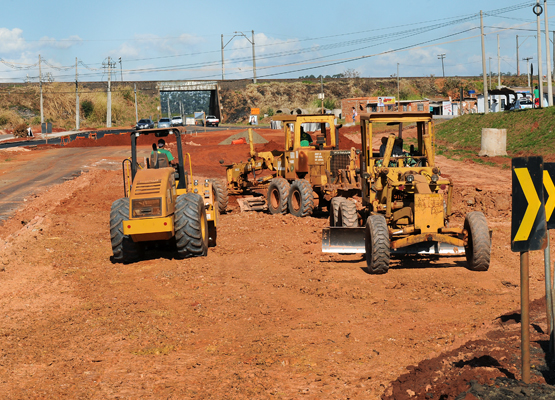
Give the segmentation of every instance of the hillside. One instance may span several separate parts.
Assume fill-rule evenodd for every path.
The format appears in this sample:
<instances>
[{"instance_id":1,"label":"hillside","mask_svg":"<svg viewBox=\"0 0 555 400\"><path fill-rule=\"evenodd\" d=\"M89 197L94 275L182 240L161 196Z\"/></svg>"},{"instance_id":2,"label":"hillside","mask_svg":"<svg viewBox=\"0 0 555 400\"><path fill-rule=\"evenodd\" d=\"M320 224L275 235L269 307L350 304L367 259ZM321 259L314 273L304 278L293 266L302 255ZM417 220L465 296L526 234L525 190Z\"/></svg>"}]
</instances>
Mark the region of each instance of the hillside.
<instances>
[{"instance_id":1,"label":"hillside","mask_svg":"<svg viewBox=\"0 0 555 400\"><path fill-rule=\"evenodd\" d=\"M277 110L285 108L291 109L300 108L314 112L320 109L320 103L317 98L320 91L320 79L299 79L297 80L261 80L256 84L245 81L228 81L220 82L224 123L239 124L246 124L251 107L260 108L262 115L267 114L268 118L260 122L268 123L270 118ZM0 129L12 129L20 123L36 125L40 122L39 86L35 83L25 84L3 85L0 91ZM324 80L325 108L339 108L343 98L370 96L397 96L397 79L393 78L332 78ZM427 97L449 97L458 98L461 86L465 92L469 90L482 91L482 82L480 78L438 78L432 76L419 78L401 78L399 84L400 99L419 99ZM44 111L45 121L52 122L55 128L72 129L75 125L75 85L71 83L54 83L43 83ZM86 84L80 87L80 106L81 126L95 128L106 126L106 91L99 88L85 88ZM112 125L125 126L135 124L135 113L133 83L124 83L112 89ZM156 92L149 93L137 90L139 117L151 117L155 119L159 117L160 98ZM504 77L502 83L506 85L523 85L525 77Z\"/></svg>"},{"instance_id":2,"label":"hillside","mask_svg":"<svg viewBox=\"0 0 555 400\"><path fill-rule=\"evenodd\" d=\"M469 158L481 163L494 163L509 166L511 157L535 155L541 155L548 160L555 160L555 107L541 109L532 109L510 112L466 115L438 124L436 130L438 146L438 152L450 158ZM493 159L486 157L477 157L481 147L481 128L507 129L507 157L497 157Z\"/></svg>"}]
</instances>

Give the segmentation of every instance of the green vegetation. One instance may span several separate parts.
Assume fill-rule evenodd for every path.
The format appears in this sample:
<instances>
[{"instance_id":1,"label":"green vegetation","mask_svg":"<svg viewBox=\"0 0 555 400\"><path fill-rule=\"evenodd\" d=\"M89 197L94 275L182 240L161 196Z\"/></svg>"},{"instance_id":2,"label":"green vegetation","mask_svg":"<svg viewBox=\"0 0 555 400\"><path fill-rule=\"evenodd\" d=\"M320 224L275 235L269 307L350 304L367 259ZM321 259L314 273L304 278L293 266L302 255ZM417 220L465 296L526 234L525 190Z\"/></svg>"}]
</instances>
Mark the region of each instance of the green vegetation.
<instances>
[{"instance_id":1,"label":"green vegetation","mask_svg":"<svg viewBox=\"0 0 555 400\"><path fill-rule=\"evenodd\" d=\"M509 163L509 157L535 155L541 155L546 156L555 153L555 107L541 109L530 109L518 111L484 114L469 114L436 125L436 135L438 147L438 154L442 154L450 158L459 158L466 159L470 158L479 163L488 164L487 158L481 158L477 155L481 147L481 134L482 128L507 129L507 163Z\"/></svg>"}]
</instances>

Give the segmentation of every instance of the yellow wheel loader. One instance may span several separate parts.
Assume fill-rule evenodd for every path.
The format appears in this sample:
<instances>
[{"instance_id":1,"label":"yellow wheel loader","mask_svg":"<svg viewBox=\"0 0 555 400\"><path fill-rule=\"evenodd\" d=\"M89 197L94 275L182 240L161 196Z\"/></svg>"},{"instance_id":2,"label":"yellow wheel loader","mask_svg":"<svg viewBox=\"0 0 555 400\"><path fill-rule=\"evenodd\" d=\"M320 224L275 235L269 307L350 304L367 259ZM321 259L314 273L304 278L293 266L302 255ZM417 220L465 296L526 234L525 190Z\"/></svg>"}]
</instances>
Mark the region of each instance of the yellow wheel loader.
<instances>
[{"instance_id":1,"label":"yellow wheel loader","mask_svg":"<svg viewBox=\"0 0 555 400\"><path fill-rule=\"evenodd\" d=\"M360 182L357 177L358 153L355 149L340 150L337 133L333 115L277 115L272 120L282 122L284 137L284 150L265 152L255 152L252 142L252 134L249 129L251 148L250 157L247 162L226 165L228 189L230 193L242 193L250 191L265 191L266 197L264 205L272 214L284 214L288 212L299 217L311 216L315 207L328 206L331 199L337 196L351 196L360 192ZM259 200L255 198L256 207L261 208ZM262 170L268 172L265 176L261 177ZM307 132L314 132L312 137Z\"/></svg>"},{"instance_id":2,"label":"yellow wheel loader","mask_svg":"<svg viewBox=\"0 0 555 400\"><path fill-rule=\"evenodd\" d=\"M112 204L110 216L110 233L114 261L127 263L138 260L144 245L153 242L164 242L173 246L178 258L206 255L208 247L215 245L219 210L211 180L194 180L192 173L190 154L184 156L181 141L181 134L186 133L185 128L174 127L162 129L147 129L131 132L131 158L123 161L125 197L118 199ZM144 167L139 164L137 153L137 141L140 136L152 137L153 142L169 135L174 135L177 143L177 164L172 166L166 154L158 152L154 144L150 157L145 158ZM188 160L189 171L185 170L185 164Z\"/></svg>"},{"instance_id":3,"label":"yellow wheel loader","mask_svg":"<svg viewBox=\"0 0 555 400\"><path fill-rule=\"evenodd\" d=\"M339 253L366 253L367 271L375 275L388 272L391 254L408 254L426 256L466 255L469 270L484 271L489 268L491 247L491 239L485 216L480 212L467 213L463 227L449 227L452 202L453 184L449 179L443 177L435 161L435 139L432 115L428 113L385 113L361 114L361 144L362 151L360 160L361 188L361 204L358 210L353 202L346 198L333 198L330 213L330 227L323 230L322 252ZM408 152L403 150L401 138L393 134L389 135L378 152L372 149L373 125L377 123L392 125L415 124L417 129L416 143L412 144ZM365 226L358 226L357 220L365 221Z\"/></svg>"}]
</instances>

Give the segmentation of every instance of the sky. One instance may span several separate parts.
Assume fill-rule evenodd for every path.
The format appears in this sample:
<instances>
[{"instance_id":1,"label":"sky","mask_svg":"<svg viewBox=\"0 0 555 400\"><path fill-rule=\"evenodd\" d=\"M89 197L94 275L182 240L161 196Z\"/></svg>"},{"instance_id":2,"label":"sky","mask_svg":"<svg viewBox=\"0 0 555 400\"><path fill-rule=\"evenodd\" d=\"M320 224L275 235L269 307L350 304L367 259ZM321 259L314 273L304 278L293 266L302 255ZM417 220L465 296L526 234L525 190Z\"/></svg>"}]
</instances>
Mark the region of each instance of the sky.
<instances>
[{"instance_id":1,"label":"sky","mask_svg":"<svg viewBox=\"0 0 555 400\"><path fill-rule=\"evenodd\" d=\"M78 81L107 81L109 58L112 65L112 80L138 81L145 80L220 80L233 80L253 78L253 31L257 78L269 79L342 74L348 70L362 77L389 77L398 73L400 77L431 76L476 76L482 73L480 27L480 10L484 12L487 73L498 70L498 34L500 46L500 68L502 74L517 72L517 34L521 74L526 73L526 57L537 68L536 16L533 12L534 1L492 1L474 0L441 2L429 0L368 1L335 2L307 0L299 1L222 1L198 2L170 0L154 1L137 0L95 1L58 0L54 2L22 0L3 0L3 17L0 23L0 82L39 82L39 54L43 81L74 82L77 67ZM551 41L555 28L555 3L547 0ZM543 67L546 72L545 35L541 34ZM222 71L222 34L224 47L224 71ZM541 14L541 28L544 32L544 14ZM445 54L443 69L440 54Z\"/></svg>"}]
</instances>

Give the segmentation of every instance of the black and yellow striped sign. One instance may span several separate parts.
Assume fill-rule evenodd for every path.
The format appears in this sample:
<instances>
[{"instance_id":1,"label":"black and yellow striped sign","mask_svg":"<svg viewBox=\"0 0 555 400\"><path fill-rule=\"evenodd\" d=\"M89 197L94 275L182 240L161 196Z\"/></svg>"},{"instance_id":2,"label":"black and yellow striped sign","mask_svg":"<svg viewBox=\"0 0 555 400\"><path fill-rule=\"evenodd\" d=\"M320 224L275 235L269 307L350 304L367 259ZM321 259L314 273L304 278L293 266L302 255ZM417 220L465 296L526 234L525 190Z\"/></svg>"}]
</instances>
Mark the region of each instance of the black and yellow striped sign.
<instances>
[{"instance_id":1,"label":"black and yellow striped sign","mask_svg":"<svg viewBox=\"0 0 555 400\"><path fill-rule=\"evenodd\" d=\"M511 250L514 252L521 252L537 250L543 250L546 245L547 234L546 215L544 204L544 166L542 157L512 158L512 210L511 233ZM549 194L552 189L549 185L549 189L545 188Z\"/></svg>"}]
</instances>

